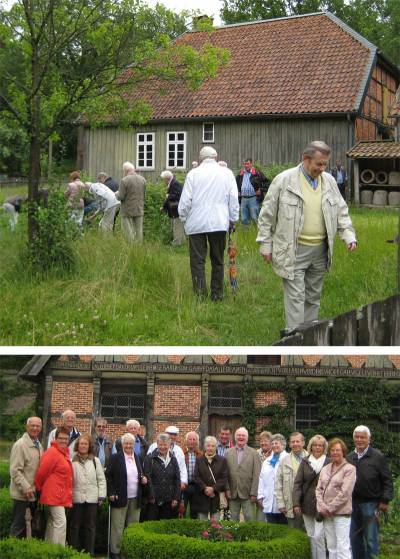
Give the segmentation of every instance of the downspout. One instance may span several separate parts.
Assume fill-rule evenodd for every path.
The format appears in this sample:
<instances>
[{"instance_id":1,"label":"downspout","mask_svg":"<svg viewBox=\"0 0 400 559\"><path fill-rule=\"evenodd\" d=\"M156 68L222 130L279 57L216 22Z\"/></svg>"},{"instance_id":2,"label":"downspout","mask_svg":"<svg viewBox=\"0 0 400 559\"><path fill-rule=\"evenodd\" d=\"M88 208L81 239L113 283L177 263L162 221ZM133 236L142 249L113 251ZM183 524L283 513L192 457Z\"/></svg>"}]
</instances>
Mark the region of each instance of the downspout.
<instances>
[{"instance_id":1,"label":"downspout","mask_svg":"<svg viewBox=\"0 0 400 559\"><path fill-rule=\"evenodd\" d=\"M347 151L351 149L354 145L355 139L354 141L355 135L355 119L352 118L352 115L349 111L346 116L348 124L347 144ZM352 159L349 160L348 180L349 196L349 201L352 197L354 200L354 182L353 178L354 168L354 164Z\"/></svg>"}]
</instances>

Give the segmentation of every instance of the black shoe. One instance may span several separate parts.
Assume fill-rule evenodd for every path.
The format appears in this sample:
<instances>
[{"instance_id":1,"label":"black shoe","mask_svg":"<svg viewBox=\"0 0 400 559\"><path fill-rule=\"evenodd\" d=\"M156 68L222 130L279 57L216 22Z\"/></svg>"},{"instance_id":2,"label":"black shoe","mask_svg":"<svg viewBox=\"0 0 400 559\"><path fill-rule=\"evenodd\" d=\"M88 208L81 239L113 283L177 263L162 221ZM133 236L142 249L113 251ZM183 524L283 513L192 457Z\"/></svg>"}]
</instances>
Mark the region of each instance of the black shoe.
<instances>
[{"instance_id":1,"label":"black shoe","mask_svg":"<svg viewBox=\"0 0 400 559\"><path fill-rule=\"evenodd\" d=\"M283 328L280 333L280 337L283 338L288 337L297 333L297 328Z\"/></svg>"}]
</instances>

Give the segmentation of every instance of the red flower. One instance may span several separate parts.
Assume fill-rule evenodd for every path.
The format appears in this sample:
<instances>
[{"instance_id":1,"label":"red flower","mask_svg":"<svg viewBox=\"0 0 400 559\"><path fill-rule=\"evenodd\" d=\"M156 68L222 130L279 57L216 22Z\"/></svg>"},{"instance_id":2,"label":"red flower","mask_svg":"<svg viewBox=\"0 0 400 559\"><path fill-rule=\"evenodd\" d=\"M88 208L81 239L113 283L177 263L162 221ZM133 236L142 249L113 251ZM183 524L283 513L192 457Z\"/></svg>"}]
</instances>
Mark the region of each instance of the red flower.
<instances>
[{"instance_id":1,"label":"red flower","mask_svg":"<svg viewBox=\"0 0 400 559\"><path fill-rule=\"evenodd\" d=\"M202 532L202 536L205 538L208 538L209 536L209 532L206 530Z\"/></svg>"}]
</instances>

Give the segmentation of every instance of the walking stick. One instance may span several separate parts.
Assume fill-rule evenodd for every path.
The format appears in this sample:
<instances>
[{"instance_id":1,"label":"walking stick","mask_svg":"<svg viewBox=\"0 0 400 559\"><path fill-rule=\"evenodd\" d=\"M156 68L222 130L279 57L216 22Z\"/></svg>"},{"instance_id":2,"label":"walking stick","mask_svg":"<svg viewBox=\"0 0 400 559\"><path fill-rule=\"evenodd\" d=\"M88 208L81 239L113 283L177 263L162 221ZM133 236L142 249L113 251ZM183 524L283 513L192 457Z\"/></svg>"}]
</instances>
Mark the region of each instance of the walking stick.
<instances>
[{"instance_id":1,"label":"walking stick","mask_svg":"<svg viewBox=\"0 0 400 559\"><path fill-rule=\"evenodd\" d=\"M108 559L110 558L110 542L111 524L111 507L109 502L108 507L108 534L107 541L108 539L107 548L107 555Z\"/></svg>"}]
</instances>

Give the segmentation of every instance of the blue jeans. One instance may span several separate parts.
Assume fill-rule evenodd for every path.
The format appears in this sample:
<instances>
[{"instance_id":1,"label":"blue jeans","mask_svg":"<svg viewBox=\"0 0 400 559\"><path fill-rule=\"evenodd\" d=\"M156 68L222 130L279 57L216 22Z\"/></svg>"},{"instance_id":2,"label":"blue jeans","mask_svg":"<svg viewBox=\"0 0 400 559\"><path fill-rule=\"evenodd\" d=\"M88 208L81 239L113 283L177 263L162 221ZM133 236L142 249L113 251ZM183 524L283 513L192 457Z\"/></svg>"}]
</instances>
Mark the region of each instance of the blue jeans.
<instances>
[{"instance_id":1,"label":"blue jeans","mask_svg":"<svg viewBox=\"0 0 400 559\"><path fill-rule=\"evenodd\" d=\"M250 222L250 220L257 222L259 210L259 204L255 196L249 198L241 197L241 220L243 224L248 225Z\"/></svg>"},{"instance_id":2,"label":"blue jeans","mask_svg":"<svg viewBox=\"0 0 400 559\"><path fill-rule=\"evenodd\" d=\"M353 511L351 519L350 536L353 559L371 559L379 555L379 524L374 515L379 505L375 502L358 503L353 501Z\"/></svg>"}]
</instances>

